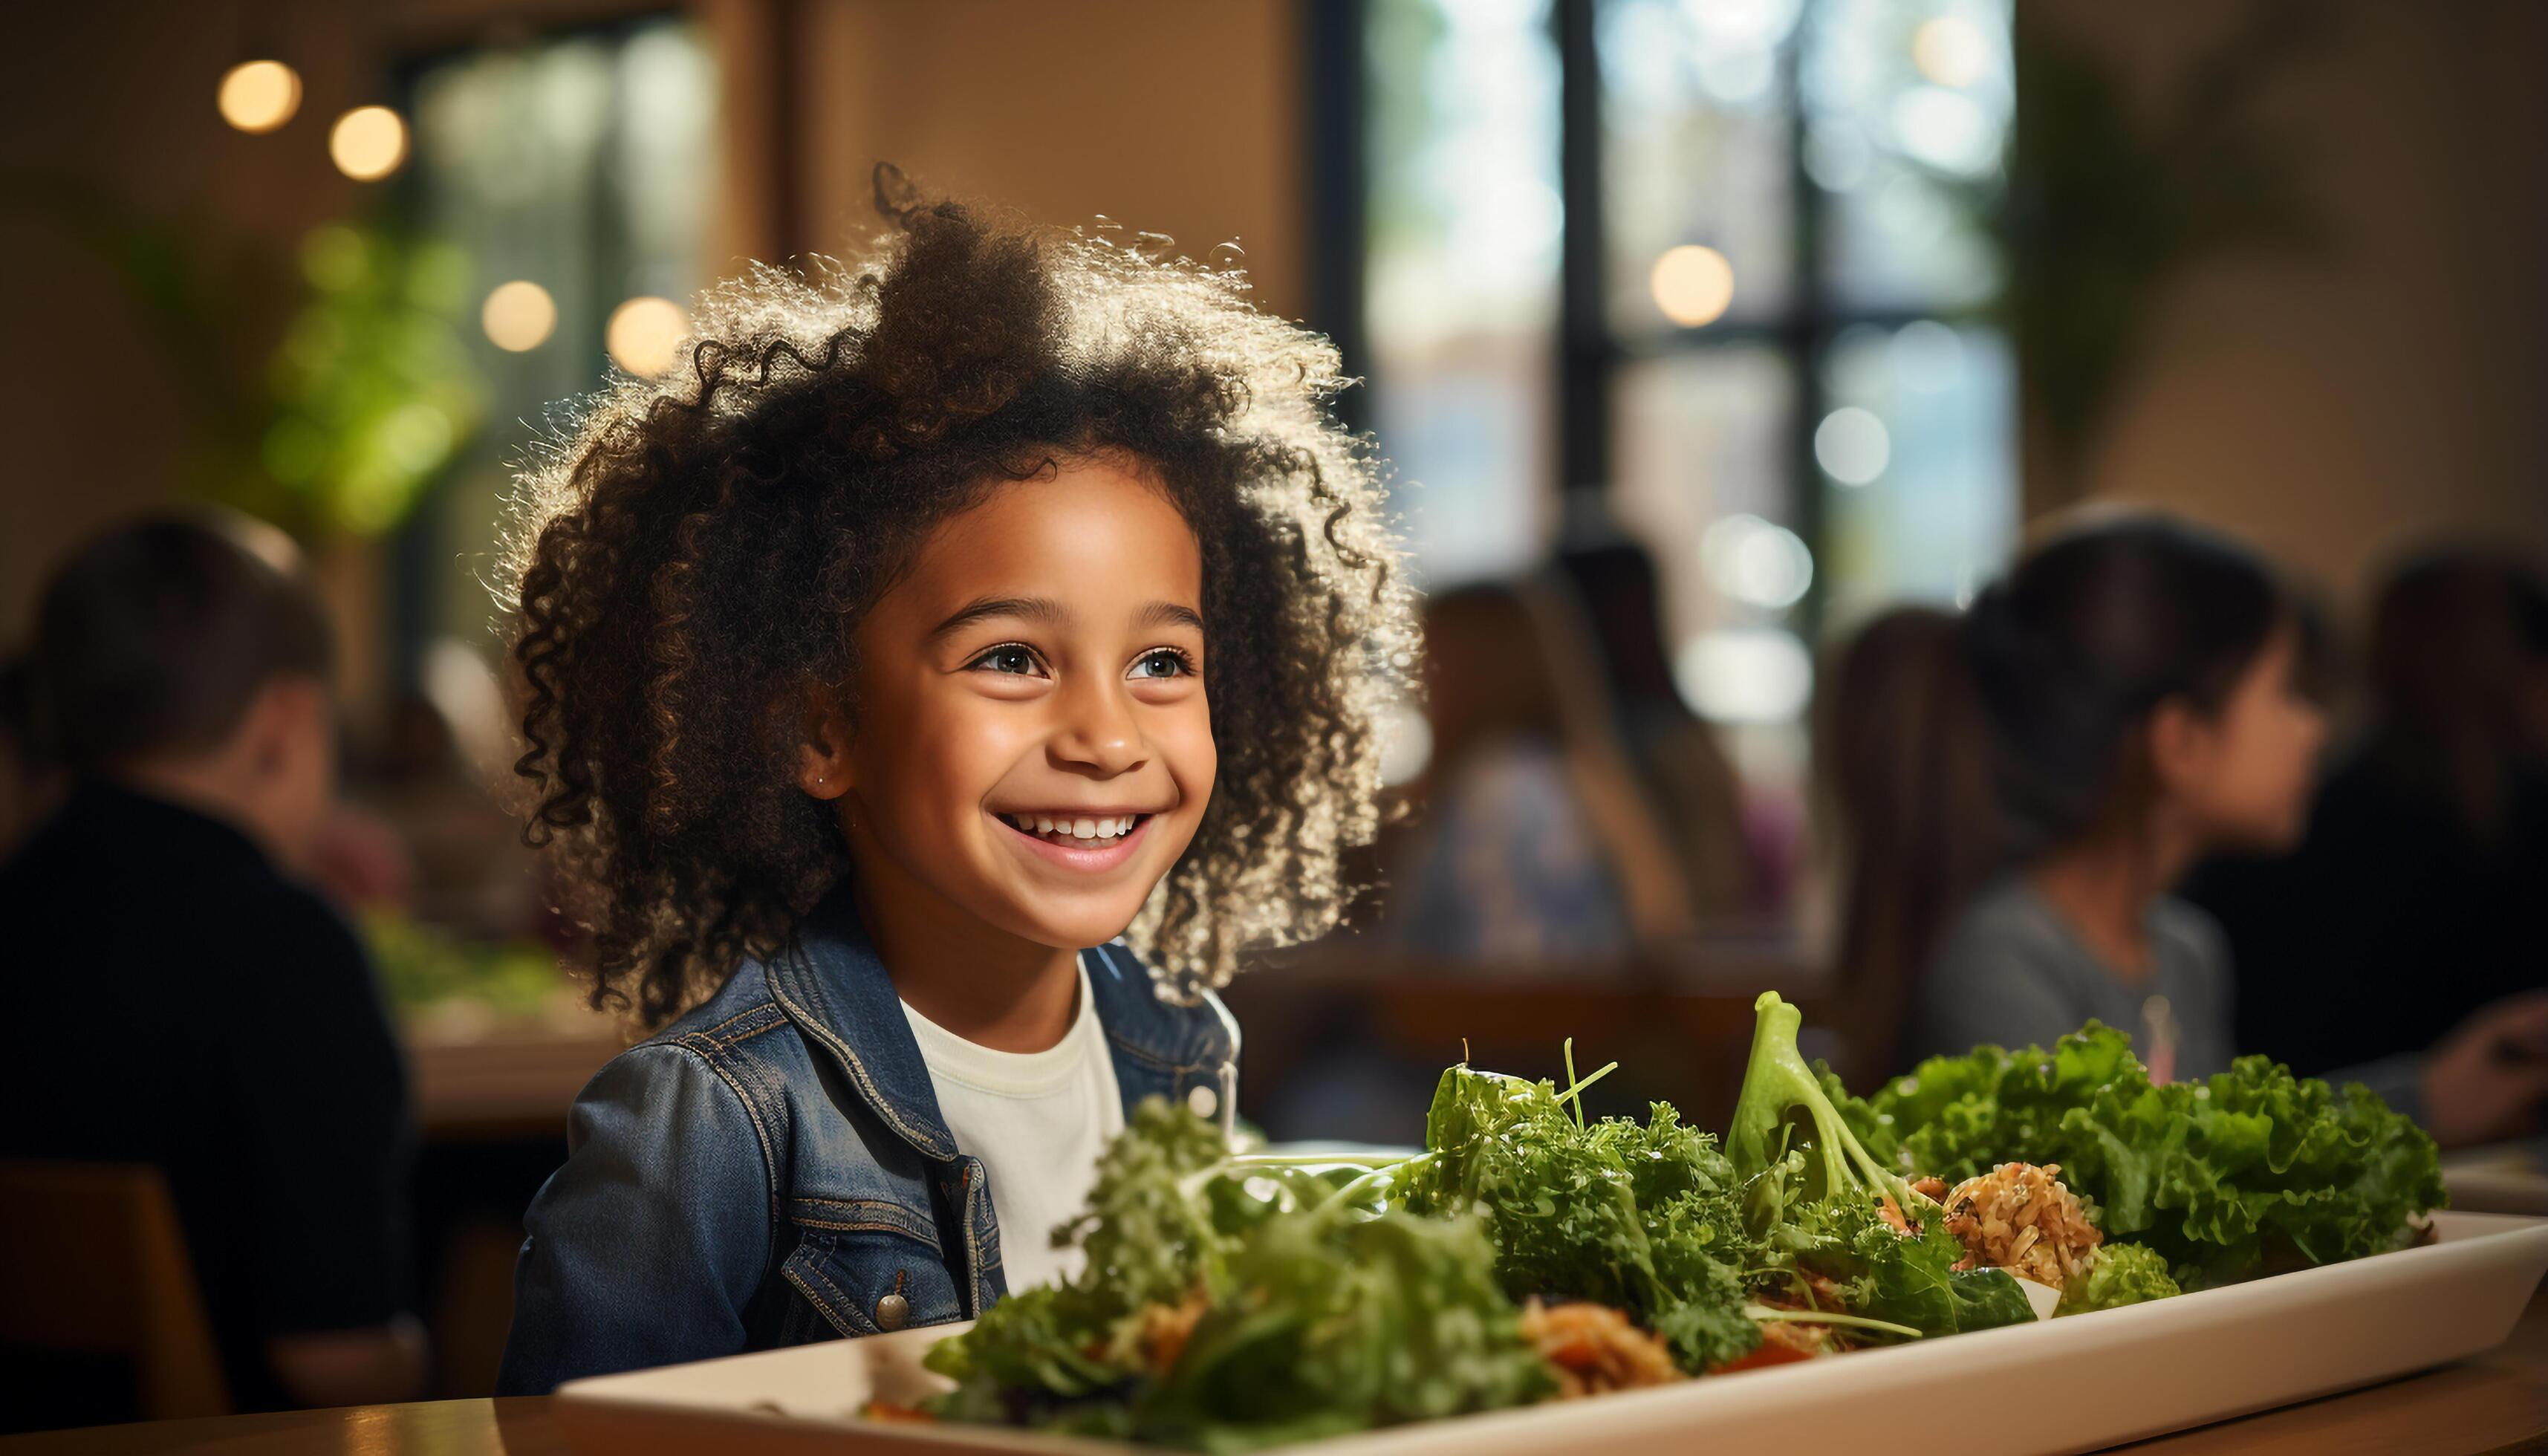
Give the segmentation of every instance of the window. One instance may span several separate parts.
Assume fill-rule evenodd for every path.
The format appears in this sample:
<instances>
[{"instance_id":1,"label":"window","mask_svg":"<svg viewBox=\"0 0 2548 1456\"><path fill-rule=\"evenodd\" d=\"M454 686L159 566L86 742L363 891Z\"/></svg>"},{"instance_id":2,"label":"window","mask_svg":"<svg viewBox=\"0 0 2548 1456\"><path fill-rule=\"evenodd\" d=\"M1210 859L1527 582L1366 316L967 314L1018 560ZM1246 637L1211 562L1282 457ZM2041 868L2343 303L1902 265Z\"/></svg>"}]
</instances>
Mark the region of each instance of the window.
<instances>
[{"instance_id":1,"label":"window","mask_svg":"<svg viewBox=\"0 0 2548 1456\"><path fill-rule=\"evenodd\" d=\"M647 375L671 366L673 347L688 329L682 303L708 280L705 233L717 206L717 66L695 25L657 17L428 59L408 72L415 153L402 197L415 230L457 246L471 266L471 340L487 385L487 425L403 534L394 631L403 668L430 695L463 667L454 648L492 658L494 614L488 594L512 469L557 420L552 406L600 388L608 365Z\"/></svg>"},{"instance_id":2,"label":"window","mask_svg":"<svg viewBox=\"0 0 2548 1456\"><path fill-rule=\"evenodd\" d=\"M1797 739L1818 632L1900 598L1956 600L2005 556L2016 526L2014 377L2007 337L1990 318L2003 266L1992 224L2014 95L2005 0L1366 0L1367 228L1363 318L1373 424L1397 468L1417 570L1433 583L1527 565L1588 504L1644 540L1664 568L1680 684L1702 713L1754 732L1754 760Z\"/></svg>"}]
</instances>

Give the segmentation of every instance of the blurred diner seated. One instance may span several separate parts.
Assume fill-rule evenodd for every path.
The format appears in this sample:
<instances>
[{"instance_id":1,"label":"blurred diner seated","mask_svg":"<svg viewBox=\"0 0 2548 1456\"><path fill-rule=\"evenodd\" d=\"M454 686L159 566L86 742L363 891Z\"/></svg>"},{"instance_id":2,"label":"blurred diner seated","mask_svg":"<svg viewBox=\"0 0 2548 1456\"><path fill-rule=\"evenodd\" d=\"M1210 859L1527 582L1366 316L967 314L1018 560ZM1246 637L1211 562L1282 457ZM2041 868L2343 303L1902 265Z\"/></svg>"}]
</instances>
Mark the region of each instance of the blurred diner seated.
<instances>
[{"instance_id":1,"label":"blurred diner seated","mask_svg":"<svg viewBox=\"0 0 2548 1456\"><path fill-rule=\"evenodd\" d=\"M112 529L73 553L44 589L25 665L24 729L34 772L62 781L62 801L0 867L0 925L7 926L5 985L20 1034L0 1068L0 1159L143 1165L158 1170L172 1199L234 1410L333 1406L412 1398L423 1376L423 1340L410 1309L406 1201L410 1145L401 1065L361 946L341 918L296 878L329 812L335 752L330 628L286 537L244 517L161 515ZM114 1372L11 1350L7 1408L20 1425L131 1417L129 1384ZM0 1265L47 1250L0 1249Z\"/></svg>"},{"instance_id":2,"label":"blurred diner seated","mask_svg":"<svg viewBox=\"0 0 2548 1456\"><path fill-rule=\"evenodd\" d=\"M1818 745L1843 856L1842 972L1860 1077L1907 1070L1919 1057L1981 1046L2045 1045L2092 1018L2129 1032L2155 1079L2196 1078L2221 1070L2243 1046L2232 1024L2237 975L2223 927L2174 888L2207 856L2284 851L2301 839L2323 720L2307 687L2308 615L2270 568L2234 542L2162 517L2105 516L2073 524L2031 551L1960 617L1913 607L1875 619L1842 653ZM2516 1133L2548 1085L2542 1001L2514 997L2383 1060L2303 1069L2366 1085L2451 1145ZM2294 998L2361 997L2360 987L2322 984L2305 969L2281 993ZM2400 981L2371 999L2373 1014L2414 989ZM2292 902L2276 913L2308 917L2319 907Z\"/></svg>"},{"instance_id":3,"label":"blurred diner seated","mask_svg":"<svg viewBox=\"0 0 2548 1456\"><path fill-rule=\"evenodd\" d=\"M1556 557L1559 576L1572 587L1599 656L1600 680L1609 690L1613 723L1628 766L1673 854L1693 916L1704 926L1774 913L1786 903L1786 867L1768 835L1757 835L1747 815L1744 787L1713 727L1687 706L1677 686L1664 633L1662 585L1654 557L1642 544L1613 531L1564 550Z\"/></svg>"},{"instance_id":4,"label":"blurred diner seated","mask_svg":"<svg viewBox=\"0 0 2548 1456\"><path fill-rule=\"evenodd\" d=\"M2447 1085L2426 1122L2447 1142L2536 1132L2548 1081L2548 586L2537 563L2489 547L2446 547L2406 562L2377 591L2370 631L2368 728L2318 787L2306 840L2285 857L2215 862L2198 873L2188 893L2221 921L2239 964L2239 1042L2314 1074L2348 1066L2409 1063L2437 1046L2423 1078Z\"/></svg>"},{"instance_id":5,"label":"blurred diner seated","mask_svg":"<svg viewBox=\"0 0 2548 1456\"><path fill-rule=\"evenodd\" d=\"M1426 602L1425 710L1431 733L1431 755L1413 787L1414 817L1389 858L1382 926L1389 940L1424 955L1528 971L1555 959L1580 963L1619 956L1640 942L1684 933L1693 921L1692 896L1668 839L1630 767L1579 607L1556 583L1536 580L1467 585L1436 594Z\"/></svg>"}]
</instances>

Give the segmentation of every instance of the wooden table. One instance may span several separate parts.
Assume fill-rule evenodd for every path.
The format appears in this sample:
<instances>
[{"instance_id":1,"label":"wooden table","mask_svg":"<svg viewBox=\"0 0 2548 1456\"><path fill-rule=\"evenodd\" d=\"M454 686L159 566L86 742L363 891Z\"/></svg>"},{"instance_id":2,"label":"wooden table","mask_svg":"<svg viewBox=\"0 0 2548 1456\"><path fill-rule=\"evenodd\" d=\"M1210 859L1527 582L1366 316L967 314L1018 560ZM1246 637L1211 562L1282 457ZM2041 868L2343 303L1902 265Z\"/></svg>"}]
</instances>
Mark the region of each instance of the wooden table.
<instances>
[{"instance_id":1,"label":"wooden table","mask_svg":"<svg viewBox=\"0 0 2548 1456\"><path fill-rule=\"evenodd\" d=\"M2139 1456L2201 1456L2216 1452L2288 1453L2326 1456L2413 1451L2448 1456L2548 1449L2548 1289L2533 1299L2509 1341L2481 1357L2386 1384L2121 1447ZM395 1456L399 1453L503 1453L507 1456L543 1456L570 1452L545 1398L459 1401L95 1428L0 1440L4 1456L106 1456L179 1450L286 1456Z\"/></svg>"}]
</instances>

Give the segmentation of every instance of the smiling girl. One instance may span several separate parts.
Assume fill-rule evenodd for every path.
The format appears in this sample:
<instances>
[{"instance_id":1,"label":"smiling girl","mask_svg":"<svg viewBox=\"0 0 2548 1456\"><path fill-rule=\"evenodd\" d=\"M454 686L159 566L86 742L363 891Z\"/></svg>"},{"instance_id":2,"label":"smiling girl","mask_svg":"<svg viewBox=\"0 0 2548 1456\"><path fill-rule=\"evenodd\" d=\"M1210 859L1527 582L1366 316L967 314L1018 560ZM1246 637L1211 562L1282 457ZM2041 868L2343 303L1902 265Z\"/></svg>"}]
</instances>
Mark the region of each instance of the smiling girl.
<instances>
[{"instance_id":1,"label":"smiling girl","mask_svg":"<svg viewBox=\"0 0 2548 1456\"><path fill-rule=\"evenodd\" d=\"M1233 276L911 199L897 174L879 170L879 203L895 227L872 263L827 290L770 271L710 299L685 366L659 383L624 383L526 483L518 639L535 839L557 841L592 940L595 993L662 1028L598 1074L575 1106L568 1160L529 1209L503 1390L541 1393L570 1377L959 1319L1064 1270L1048 1232L1079 1206L1101 1145L1147 1095L1227 1119L1234 1101L1237 1031L1215 995L1244 948L1318 935L1340 911L1339 855L1376 825L1375 710L1412 658L1374 464L1326 413L1338 363L1325 341L1249 309Z\"/></svg>"}]
</instances>

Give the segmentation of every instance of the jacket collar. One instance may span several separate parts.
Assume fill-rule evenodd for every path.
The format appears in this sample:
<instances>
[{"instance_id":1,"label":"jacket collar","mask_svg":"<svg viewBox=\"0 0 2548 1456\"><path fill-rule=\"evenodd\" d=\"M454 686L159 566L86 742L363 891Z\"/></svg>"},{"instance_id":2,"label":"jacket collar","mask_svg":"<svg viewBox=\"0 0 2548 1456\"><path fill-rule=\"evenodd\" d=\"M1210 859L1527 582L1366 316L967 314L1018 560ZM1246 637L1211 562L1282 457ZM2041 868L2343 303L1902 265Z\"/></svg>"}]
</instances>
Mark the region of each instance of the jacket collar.
<instances>
[{"instance_id":1,"label":"jacket collar","mask_svg":"<svg viewBox=\"0 0 2548 1456\"><path fill-rule=\"evenodd\" d=\"M944 1121L926 1065L891 980L857 912L851 886L845 881L829 892L800 926L791 943L768 961L768 979L778 1005L809 1038L832 1054L862 1098L883 1122L923 1154L944 1162L959 1155ZM1177 1007L1160 1000L1146 969L1120 941L1083 953L1098 1015L1120 1072L1127 1058L1154 1072L1177 1074L1220 1069L1236 1057L1236 1031L1226 1010L1209 994L1198 1008Z\"/></svg>"}]
</instances>

